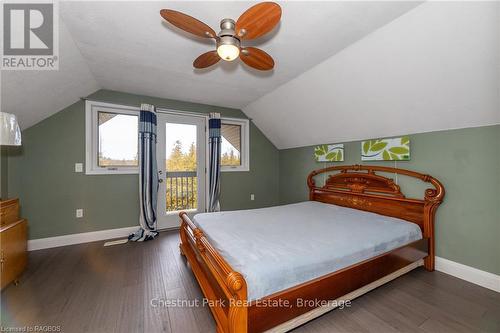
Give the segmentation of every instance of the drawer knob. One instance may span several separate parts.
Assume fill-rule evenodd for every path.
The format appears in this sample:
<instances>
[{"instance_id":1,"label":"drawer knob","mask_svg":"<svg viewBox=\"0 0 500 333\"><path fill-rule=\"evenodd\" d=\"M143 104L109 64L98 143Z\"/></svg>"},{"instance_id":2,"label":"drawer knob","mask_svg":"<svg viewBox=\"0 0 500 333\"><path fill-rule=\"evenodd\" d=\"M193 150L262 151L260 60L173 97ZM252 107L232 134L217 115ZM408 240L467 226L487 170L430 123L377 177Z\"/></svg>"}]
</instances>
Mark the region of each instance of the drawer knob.
<instances>
[{"instance_id":1,"label":"drawer knob","mask_svg":"<svg viewBox=\"0 0 500 333\"><path fill-rule=\"evenodd\" d=\"M4 264L5 260L4 256L4 252L2 250L0 260L0 271L3 272Z\"/></svg>"}]
</instances>

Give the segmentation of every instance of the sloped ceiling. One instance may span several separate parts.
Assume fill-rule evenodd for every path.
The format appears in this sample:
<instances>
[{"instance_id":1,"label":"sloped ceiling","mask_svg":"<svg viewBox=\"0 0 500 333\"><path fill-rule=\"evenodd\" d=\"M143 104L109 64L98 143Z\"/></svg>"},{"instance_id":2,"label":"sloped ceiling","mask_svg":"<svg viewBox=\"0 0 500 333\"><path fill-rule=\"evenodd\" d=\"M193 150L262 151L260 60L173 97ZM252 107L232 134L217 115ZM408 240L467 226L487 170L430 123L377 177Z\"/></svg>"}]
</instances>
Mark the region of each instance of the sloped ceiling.
<instances>
[{"instance_id":1,"label":"sloped ceiling","mask_svg":"<svg viewBox=\"0 0 500 333\"><path fill-rule=\"evenodd\" d=\"M205 22L217 30L220 20L225 17L237 18L242 12L255 3L238 1L232 2L115 2L69 2L60 2L60 41L60 70L56 72L35 72L31 71L2 73L2 111L15 113L19 116L21 127L26 128L100 88L229 107L241 108L272 91L420 4L420 2L280 2L283 12L281 24L269 35L246 45L257 45L272 55L276 61L276 68L271 72L264 73L249 69L238 62L227 63L222 61L214 67L204 70L193 70L192 61L200 54L214 48L213 42L196 38L170 26L160 18L159 12L160 8L169 8L185 12ZM260 123L266 122L263 117L256 116Z\"/></svg>"},{"instance_id":2,"label":"sloped ceiling","mask_svg":"<svg viewBox=\"0 0 500 333\"><path fill-rule=\"evenodd\" d=\"M64 23L60 22L59 46L60 50L59 54L60 62L58 71L11 71L1 71L1 111L16 114L19 122L23 129L27 128L70 105L100 88L89 68L79 51Z\"/></svg>"},{"instance_id":3,"label":"sloped ceiling","mask_svg":"<svg viewBox=\"0 0 500 333\"><path fill-rule=\"evenodd\" d=\"M331 143L457 128L500 124L500 2L428 2L403 15L392 22L348 47L325 61L247 106L243 110L279 149L326 143Z\"/></svg>"}]
</instances>

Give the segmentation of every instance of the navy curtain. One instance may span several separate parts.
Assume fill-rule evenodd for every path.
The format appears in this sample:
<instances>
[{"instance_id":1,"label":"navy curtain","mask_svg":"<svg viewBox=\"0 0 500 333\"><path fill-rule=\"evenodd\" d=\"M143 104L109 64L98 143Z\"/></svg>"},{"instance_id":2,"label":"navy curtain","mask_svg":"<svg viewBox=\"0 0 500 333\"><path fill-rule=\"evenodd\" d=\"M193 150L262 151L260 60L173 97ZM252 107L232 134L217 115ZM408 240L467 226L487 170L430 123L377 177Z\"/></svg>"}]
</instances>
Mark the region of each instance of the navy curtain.
<instances>
[{"instance_id":1,"label":"navy curtain","mask_svg":"<svg viewBox=\"0 0 500 333\"><path fill-rule=\"evenodd\" d=\"M209 168L208 172L209 176L209 193L208 212L215 212L220 210L220 205L219 201L220 197L220 161L221 139L221 121L219 113L210 113L209 124Z\"/></svg>"},{"instance_id":2,"label":"navy curtain","mask_svg":"<svg viewBox=\"0 0 500 333\"><path fill-rule=\"evenodd\" d=\"M152 239L157 236L157 206L158 186L159 186L156 154L157 132L157 119L154 106L147 104L141 104L139 120L139 184L140 216L139 218L140 226L139 230L129 236L129 239L133 241L146 241Z\"/></svg>"}]
</instances>

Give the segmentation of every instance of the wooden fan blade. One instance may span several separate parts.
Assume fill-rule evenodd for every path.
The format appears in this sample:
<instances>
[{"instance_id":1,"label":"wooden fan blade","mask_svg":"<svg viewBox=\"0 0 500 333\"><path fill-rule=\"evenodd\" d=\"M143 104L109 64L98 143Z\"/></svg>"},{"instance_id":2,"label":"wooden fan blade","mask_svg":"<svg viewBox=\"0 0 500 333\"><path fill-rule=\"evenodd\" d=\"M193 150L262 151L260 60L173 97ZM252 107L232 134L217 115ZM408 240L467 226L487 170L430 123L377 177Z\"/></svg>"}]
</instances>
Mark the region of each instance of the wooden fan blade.
<instances>
[{"instance_id":1,"label":"wooden fan blade","mask_svg":"<svg viewBox=\"0 0 500 333\"><path fill-rule=\"evenodd\" d=\"M254 47L248 47L246 48L242 48L240 54L240 59L247 65L258 70L263 70L261 71L269 70L273 69L274 65L274 61L272 57L264 51Z\"/></svg>"},{"instance_id":2,"label":"wooden fan blade","mask_svg":"<svg viewBox=\"0 0 500 333\"><path fill-rule=\"evenodd\" d=\"M255 39L265 34L273 29L280 20L281 16L281 7L277 4L273 2L262 2L250 8L241 15L237 20L235 30L240 39L245 40Z\"/></svg>"},{"instance_id":3,"label":"wooden fan blade","mask_svg":"<svg viewBox=\"0 0 500 333\"><path fill-rule=\"evenodd\" d=\"M179 28L190 33L201 37L210 38L215 38L216 34L214 30L204 23L190 16L180 12L172 10L166 9L162 9L160 12L161 16L167 21Z\"/></svg>"},{"instance_id":4,"label":"wooden fan blade","mask_svg":"<svg viewBox=\"0 0 500 333\"><path fill-rule=\"evenodd\" d=\"M196 68L200 69L209 67L215 64L221 59L217 52L218 51L210 51L201 55L193 61L193 66Z\"/></svg>"}]
</instances>

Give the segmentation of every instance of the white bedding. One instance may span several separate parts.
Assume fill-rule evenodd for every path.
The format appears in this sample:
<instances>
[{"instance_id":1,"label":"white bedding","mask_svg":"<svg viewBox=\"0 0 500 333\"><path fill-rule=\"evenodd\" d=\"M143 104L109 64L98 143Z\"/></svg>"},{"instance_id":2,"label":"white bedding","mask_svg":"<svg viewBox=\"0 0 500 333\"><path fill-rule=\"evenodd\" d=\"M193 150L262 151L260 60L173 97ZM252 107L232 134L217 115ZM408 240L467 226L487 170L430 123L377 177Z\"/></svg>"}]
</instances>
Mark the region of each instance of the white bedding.
<instances>
[{"instance_id":1,"label":"white bedding","mask_svg":"<svg viewBox=\"0 0 500 333\"><path fill-rule=\"evenodd\" d=\"M249 300L254 300L335 271L386 252L422 238L422 234L418 225L403 220L320 202L310 201L293 204L259 209L196 214L192 222L202 229L210 242L234 269L242 274L247 282Z\"/></svg>"}]
</instances>

